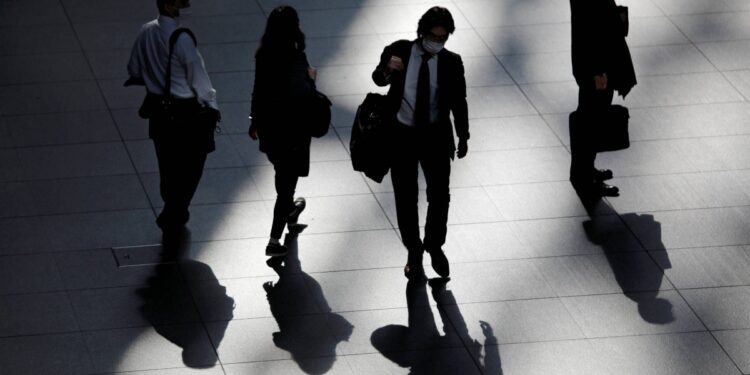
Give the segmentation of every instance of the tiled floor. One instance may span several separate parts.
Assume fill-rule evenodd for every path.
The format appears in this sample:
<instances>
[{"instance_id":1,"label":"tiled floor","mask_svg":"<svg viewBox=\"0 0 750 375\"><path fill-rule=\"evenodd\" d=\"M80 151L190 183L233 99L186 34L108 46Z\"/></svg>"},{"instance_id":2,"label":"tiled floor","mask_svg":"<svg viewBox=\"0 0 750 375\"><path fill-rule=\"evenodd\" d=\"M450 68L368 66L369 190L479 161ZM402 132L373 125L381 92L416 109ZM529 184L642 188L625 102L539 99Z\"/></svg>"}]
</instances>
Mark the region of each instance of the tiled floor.
<instances>
[{"instance_id":1,"label":"tiled floor","mask_svg":"<svg viewBox=\"0 0 750 375\"><path fill-rule=\"evenodd\" d=\"M309 199L301 220L310 226L300 236L286 239L292 250L283 268L268 268L264 251L274 198L272 167L245 134L254 69L253 57L268 13L281 0L193 0L193 11L184 20L196 33L226 119L193 204L188 259L180 264L119 266L113 254L129 254L126 263L146 263L158 257L160 234L153 221L161 205L155 156L143 122L135 115L143 92L122 86L129 49L140 25L155 15L154 0L0 0L0 374L363 374L722 374L750 374L750 35L750 3L746 0L623 0L631 11L631 45L639 83L624 102L631 110L631 149L599 156L599 165L612 168L623 194L587 213L567 181L569 158L567 115L576 105L576 86L571 77L569 7L567 0L439 0L454 13L457 29L447 46L462 54L466 65L472 136L469 157L453 162L452 203L446 252L452 263L452 279L445 287L433 282L408 284L401 271L406 255L398 239L391 182L376 183L351 170L348 151L352 115L366 92L381 91L368 78L383 46L396 38L413 37L419 15L434 3L426 0L289 0L299 11L311 63L319 68L319 88L334 100L334 128L327 136L313 141L311 175L300 182L298 193Z\"/></svg>"}]
</instances>

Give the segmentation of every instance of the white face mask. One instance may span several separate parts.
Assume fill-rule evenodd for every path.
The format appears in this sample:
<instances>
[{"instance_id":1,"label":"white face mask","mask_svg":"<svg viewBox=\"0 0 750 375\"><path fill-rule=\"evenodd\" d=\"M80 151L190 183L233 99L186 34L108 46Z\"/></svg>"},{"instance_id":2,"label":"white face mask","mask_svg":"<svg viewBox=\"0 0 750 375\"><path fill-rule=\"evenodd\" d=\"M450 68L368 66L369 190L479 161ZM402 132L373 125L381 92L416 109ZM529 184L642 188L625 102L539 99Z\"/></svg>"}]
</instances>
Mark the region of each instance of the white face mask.
<instances>
[{"instance_id":1,"label":"white face mask","mask_svg":"<svg viewBox=\"0 0 750 375\"><path fill-rule=\"evenodd\" d=\"M425 51L426 52L434 55L441 51L444 47L445 43L436 42L425 39L423 39L422 42L422 46Z\"/></svg>"}]
</instances>

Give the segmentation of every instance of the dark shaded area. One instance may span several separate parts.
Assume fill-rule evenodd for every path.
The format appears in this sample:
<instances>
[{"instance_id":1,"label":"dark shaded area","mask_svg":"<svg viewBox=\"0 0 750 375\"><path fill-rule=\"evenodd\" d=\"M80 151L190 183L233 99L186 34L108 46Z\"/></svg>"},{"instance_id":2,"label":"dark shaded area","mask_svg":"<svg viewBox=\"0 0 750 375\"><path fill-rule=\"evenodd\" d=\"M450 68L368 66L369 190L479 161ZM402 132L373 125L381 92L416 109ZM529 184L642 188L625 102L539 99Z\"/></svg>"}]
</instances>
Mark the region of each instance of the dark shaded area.
<instances>
[{"instance_id":1,"label":"dark shaded area","mask_svg":"<svg viewBox=\"0 0 750 375\"><path fill-rule=\"evenodd\" d=\"M584 230L589 241L595 244L600 245L609 263L618 284L626 296L638 304L638 312L645 321L655 324L667 324L674 321L673 307L670 301L658 297L660 287L664 279L664 272L662 268L670 268L670 261L661 240L661 223L655 221L653 215L630 213L619 216L624 222L635 223L637 228L646 228L648 233L658 237L659 246L653 251L647 251L648 257L643 257L644 252L623 252L618 240L628 233L613 233L611 225L604 225L601 220L604 216L592 216L590 220L583 223ZM597 204L606 204L601 201Z\"/></svg>"},{"instance_id":2,"label":"dark shaded area","mask_svg":"<svg viewBox=\"0 0 750 375\"><path fill-rule=\"evenodd\" d=\"M289 352L294 360L306 374L324 374L331 369L336 359L336 347L342 341L350 339L354 326L339 314L333 313L326 300L320 284L312 277L303 271L299 258L298 231L287 233L284 243L289 251L286 256L270 258L267 264L277 272L279 279L276 283L268 282L263 284L272 314L276 320L279 330L273 333L273 342L279 348ZM322 314L300 315L315 304ZM294 228L304 229L304 224Z\"/></svg>"},{"instance_id":3,"label":"dark shaded area","mask_svg":"<svg viewBox=\"0 0 750 375\"><path fill-rule=\"evenodd\" d=\"M183 349L182 356L183 363L189 367L201 367L214 366L218 362L217 353L204 339L209 336L204 326L199 323L198 311L202 311L209 316L227 316L229 319L212 324L212 339L214 347L218 349L234 309L234 300L226 294L226 288L220 285L211 268L203 263L184 258L185 246L189 241L189 232L187 231L178 237L164 237L162 263L156 266L154 275L148 279L147 286L135 291L143 301L140 312L161 336ZM188 289L190 282L183 278L182 274L191 274L194 280L200 280L200 287L206 298L211 304L198 309ZM178 262L178 268L174 267L174 262Z\"/></svg>"},{"instance_id":4,"label":"dark shaded area","mask_svg":"<svg viewBox=\"0 0 750 375\"><path fill-rule=\"evenodd\" d=\"M483 345L470 337L466 323L459 309L452 291L445 290L445 280L437 279L430 281L433 297L438 305L438 309L444 328L445 336L441 335L436 325L427 293L427 281L423 279L411 279L407 284L406 293L408 312L408 326L390 325L376 329L371 336L371 344L387 358L402 367L409 367L411 375L456 374L461 373L463 359L466 353L461 350L468 350L480 371L485 374L502 375L502 370L497 342L492 328L487 322L479 321L485 337ZM483 346L485 350L484 365L477 363L476 359L481 357L481 351ZM463 338L464 344L460 344Z\"/></svg>"}]
</instances>

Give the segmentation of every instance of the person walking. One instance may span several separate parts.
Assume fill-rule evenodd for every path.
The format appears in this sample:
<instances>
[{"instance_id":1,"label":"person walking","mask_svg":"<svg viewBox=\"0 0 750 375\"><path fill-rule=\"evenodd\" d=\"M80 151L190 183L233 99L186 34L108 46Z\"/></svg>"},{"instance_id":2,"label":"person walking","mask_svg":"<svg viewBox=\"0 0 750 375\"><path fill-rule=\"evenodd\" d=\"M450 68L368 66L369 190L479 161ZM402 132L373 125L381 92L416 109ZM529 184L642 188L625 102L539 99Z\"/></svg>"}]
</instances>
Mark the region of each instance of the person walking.
<instances>
[{"instance_id":1,"label":"person walking","mask_svg":"<svg viewBox=\"0 0 750 375\"><path fill-rule=\"evenodd\" d=\"M607 126L607 112L612 103L614 91L625 97L636 83L636 78L630 54L625 39L627 32L626 21L621 10L613 0L570 0L571 10L572 48L572 64L573 74L579 88L578 103L578 111L582 114L588 128L592 126ZM615 186L609 185L603 182L614 177L610 169L596 169L595 164L596 153L589 142L572 142L570 180L576 190L583 197L596 200L604 196L619 196L619 189Z\"/></svg>"},{"instance_id":2,"label":"person walking","mask_svg":"<svg viewBox=\"0 0 750 375\"><path fill-rule=\"evenodd\" d=\"M297 219L306 206L306 200L301 197L293 199L299 177L306 177L309 173L311 136L306 128L303 108L315 90L316 69L309 65L305 52L305 36L300 29L298 15L295 9L289 6L279 6L272 11L268 18L266 28L255 56L256 60L255 80L252 96L249 135L253 140L259 140L259 150L266 154L274 168L275 174L274 182L277 196L274 208L269 242L266 248L266 255L274 257L286 255L289 250L279 241L286 225L291 230L298 230Z\"/></svg>"},{"instance_id":3,"label":"person walking","mask_svg":"<svg viewBox=\"0 0 750 375\"><path fill-rule=\"evenodd\" d=\"M373 81L379 86L390 86L387 96L392 110L393 132L393 149L391 169L398 223L402 241L408 252L408 259L404 271L406 278L424 278L422 259L425 251L430 254L433 270L446 279L449 275L449 263L442 248L446 238L450 196L449 187L451 164L455 154L462 159L468 152L469 127L464 68L461 56L444 48L446 42L455 29L454 21L448 9L436 6L426 11L419 20L417 28L417 40L397 40L383 49L379 63L372 74ZM418 210L418 169L420 164L425 177L428 206L424 242L420 237ZM459 141L456 148L453 126Z\"/></svg>"},{"instance_id":4,"label":"person walking","mask_svg":"<svg viewBox=\"0 0 750 375\"><path fill-rule=\"evenodd\" d=\"M190 0L156 0L159 17L143 25L132 49L127 69L130 77L126 84L144 85L148 94L141 110L141 116L149 118L149 136L153 141L158 162L160 178L160 193L165 205L156 220L165 235L181 233L189 219L189 206L200 181L208 153L214 150L213 128L220 117L216 94L205 68L203 59L197 48L194 35L188 29L179 29L180 10L190 6ZM170 98L172 105L168 115L156 113L163 98ZM198 112L207 113L211 121L205 121L206 116L199 116Z\"/></svg>"}]
</instances>

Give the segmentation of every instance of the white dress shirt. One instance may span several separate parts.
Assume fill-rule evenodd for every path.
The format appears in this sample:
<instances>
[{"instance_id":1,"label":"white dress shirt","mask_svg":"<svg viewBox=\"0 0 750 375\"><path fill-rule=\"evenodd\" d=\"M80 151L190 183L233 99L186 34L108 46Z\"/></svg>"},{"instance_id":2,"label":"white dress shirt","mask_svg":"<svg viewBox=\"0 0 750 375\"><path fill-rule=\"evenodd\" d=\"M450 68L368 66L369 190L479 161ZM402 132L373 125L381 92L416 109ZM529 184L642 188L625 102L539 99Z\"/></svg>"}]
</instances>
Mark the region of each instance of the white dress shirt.
<instances>
[{"instance_id":1,"label":"white dress shirt","mask_svg":"<svg viewBox=\"0 0 750 375\"><path fill-rule=\"evenodd\" d=\"M166 69L169 51L169 39L171 35L179 26L178 20L167 16L161 15L156 19L143 25L132 49L130 58L127 68L131 77L143 79L148 92L159 95L163 95L166 82ZM179 98L188 98L197 97L200 103L209 106L218 110L216 91L213 87L206 71L203 59L189 35L184 33L179 36L175 45L171 63L171 94Z\"/></svg>"},{"instance_id":2,"label":"white dress shirt","mask_svg":"<svg viewBox=\"0 0 750 375\"><path fill-rule=\"evenodd\" d=\"M414 119L414 112L416 101L419 72L422 61L422 56L425 52L421 47L418 41L412 45L410 58L408 64L405 79L405 87L400 109L397 114L397 118L400 123L411 126L415 126ZM437 78L438 55L433 55L428 62L430 86L430 123L436 122L438 117L437 98L438 83Z\"/></svg>"}]
</instances>

